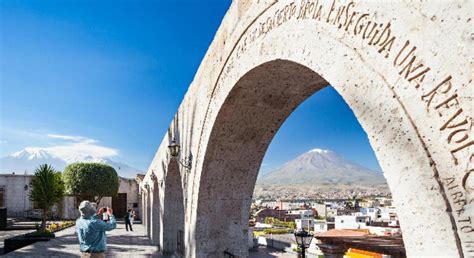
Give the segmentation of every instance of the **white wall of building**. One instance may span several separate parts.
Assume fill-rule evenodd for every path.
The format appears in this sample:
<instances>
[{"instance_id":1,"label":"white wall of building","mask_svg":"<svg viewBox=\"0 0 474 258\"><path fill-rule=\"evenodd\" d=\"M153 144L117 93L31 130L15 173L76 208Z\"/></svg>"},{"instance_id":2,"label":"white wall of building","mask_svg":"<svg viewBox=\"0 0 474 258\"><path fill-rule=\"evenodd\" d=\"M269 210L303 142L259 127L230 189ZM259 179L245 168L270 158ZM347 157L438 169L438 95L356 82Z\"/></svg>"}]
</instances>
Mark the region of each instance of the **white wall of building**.
<instances>
[{"instance_id":1,"label":"white wall of building","mask_svg":"<svg viewBox=\"0 0 474 258\"><path fill-rule=\"evenodd\" d=\"M335 219L335 229L354 229L367 228L366 223L370 221L370 217L366 216L365 216L343 215L345 216L336 216Z\"/></svg>"},{"instance_id":2,"label":"white wall of building","mask_svg":"<svg viewBox=\"0 0 474 258\"><path fill-rule=\"evenodd\" d=\"M379 211L379 210L380 209L371 207L369 208L361 208L359 213L363 216L368 216L373 220L374 220L378 217Z\"/></svg>"},{"instance_id":3,"label":"white wall of building","mask_svg":"<svg viewBox=\"0 0 474 258\"><path fill-rule=\"evenodd\" d=\"M0 189L4 190L3 199L4 206L7 208L7 217L26 217L34 207L29 197L31 191L30 186L32 175L24 175L2 174L0 176ZM139 200L138 193L138 183L133 179L120 178L119 193L127 193L127 209L136 206L135 210L138 211L138 204ZM57 207L55 207L55 213L66 219L76 219L79 215L77 209L79 204L75 200L74 196L65 196L61 204ZM97 207L112 207L112 197L103 197L103 198Z\"/></svg>"},{"instance_id":4,"label":"white wall of building","mask_svg":"<svg viewBox=\"0 0 474 258\"><path fill-rule=\"evenodd\" d=\"M297 231L298 230L304 229L308 231L311 231L314 227L314 219L312 218L303 218L301 219L296 219L295 222Z\"/></svg>"},{"instance_id":5,"label":"white wall of building","mask_svg":"<svg viewBox=\"0 0 474 258\"><path fill-rule=\"evenodd\" d=\"M335 228L335 223L333 222L328 222L324 220L314 220L314 231L315 233L324 232Z\"/></svg>"},{"instance_id":6,"label":"white wall of building","mask_svg":"<svg viewBox=\"0 0 474 258\"><path fill-rule=\"evenodd\" d=\"M378 235L379 236L394 235L401 234L401 232L400 228L384 227L376 227L370 226L366 228L369 229L370 234Z\"/></svg>"},{"instance_id":7,"label":"white wall of building","mask_svg":"<svg viewBox=\"0 0 474 258\"><path fill-rule=\"evenodd\" d=\"M300 215L301 218L313 218L313 210L309 209L310 210L289 210L288 212L289 214Z\"/></svg>"},{"instance_id":8,"label":"white wall of building","mask_svg":"<svg viewBox=\"0 0 474 258\"><path fill-rule=\"evenodd\" d=\"M127 195L127 210L128 208L132 209L135 203L136 207L135 210L137 213L138 209L139 198L138 193L138 185L135 179L121 178L120 179L119 193L126 193Z\"/></svg>"},{"instance_id":9,"label":"white wall of building","mask_svg":"<svg viewBox=\"0 0 474 258\"><path fill-rule=\"evenodd\" d=\"M22 175L4 174L0 176L0 189L3 189L4 193L3 198L3 203L7 210L7 216L12 217L22 217L26 216L25 211L32 209L32 204L29 199L29 195L31 191L29 185L31 181L32 175Z\"/></svg>"}]
</instances>

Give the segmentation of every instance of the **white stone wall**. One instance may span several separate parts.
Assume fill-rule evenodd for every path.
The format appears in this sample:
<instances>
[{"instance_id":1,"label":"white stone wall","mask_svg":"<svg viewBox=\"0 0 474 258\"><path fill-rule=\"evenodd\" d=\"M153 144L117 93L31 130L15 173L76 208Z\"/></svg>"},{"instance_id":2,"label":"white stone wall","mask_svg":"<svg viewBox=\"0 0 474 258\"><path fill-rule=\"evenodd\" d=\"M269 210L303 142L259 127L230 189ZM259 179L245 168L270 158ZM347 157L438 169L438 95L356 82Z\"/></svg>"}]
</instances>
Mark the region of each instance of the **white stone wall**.
<instances>
[{"instance_id":1,"label":"white stone wall","mask_svg":"<svg viewBox=\"0 0 474 258\"><path fill-rule=\"evenodd\" d=\"M29 195L31 191L29 184L30 184L32 176L30 175L18 175L2 174L0 177L0 187L3 187L5 189L4 196L5 205L7 209L7 216L12 217L22 217L26 216L25 210L26 211L33 208L30 200L29 199ZM25 191L25 186L28 188Z\"/></svg>"},{"instance_id":2,"label":"white stone wall","mask_svg":"<svg viewBox=\"0 0 474 258\"><path fill-rule=\"evenodd\" d=\"M63 198L62 207L63 207L62 216L65 219L74 219L78 218L80 214L79 213L78 208L79 204L74 200L77 199L73 196L66 196Z\"/></svg>"},{"instance_id":3,"label":"white stone wall","mask_svg":"<svg viewBox=\"0 0 474 258\"><path fill-rule=\"evenodd\" d=\"M121 193L126 193L127 195L127 211L130 207L131 210L133 208L133 204L135 203L139 203L138 189L138 185L135 179L121 178L120 179L120 183L118 192ZM138 211L138 207L134 209L136 209L136 211Z\"/></svg>"}]
</instances>

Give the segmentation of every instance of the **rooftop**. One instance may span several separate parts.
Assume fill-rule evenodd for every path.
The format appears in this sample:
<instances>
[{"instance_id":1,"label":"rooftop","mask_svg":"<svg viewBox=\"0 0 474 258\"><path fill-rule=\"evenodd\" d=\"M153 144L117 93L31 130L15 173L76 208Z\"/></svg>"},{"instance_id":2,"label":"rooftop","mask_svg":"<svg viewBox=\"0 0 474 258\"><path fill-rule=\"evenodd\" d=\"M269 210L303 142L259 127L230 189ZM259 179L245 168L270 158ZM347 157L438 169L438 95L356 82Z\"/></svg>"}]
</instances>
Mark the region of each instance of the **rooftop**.
<instances>
[{"instance_id":1,"label":"rooftop","mask_svg":"<svg viewBox=\"0 0 474 258\"><path fill-rule=\"evenodd\" d=\"M406 253L403 241L402 236L381 236L367 235L368 234L360 236L316 236L317 239L323 243L319 244L320 248L325 248L329 246L337 247L346 250L350 248L355 248L367 251L380 253L390 255L396 257L406 257Z\"/></svg>"}]
</instances>

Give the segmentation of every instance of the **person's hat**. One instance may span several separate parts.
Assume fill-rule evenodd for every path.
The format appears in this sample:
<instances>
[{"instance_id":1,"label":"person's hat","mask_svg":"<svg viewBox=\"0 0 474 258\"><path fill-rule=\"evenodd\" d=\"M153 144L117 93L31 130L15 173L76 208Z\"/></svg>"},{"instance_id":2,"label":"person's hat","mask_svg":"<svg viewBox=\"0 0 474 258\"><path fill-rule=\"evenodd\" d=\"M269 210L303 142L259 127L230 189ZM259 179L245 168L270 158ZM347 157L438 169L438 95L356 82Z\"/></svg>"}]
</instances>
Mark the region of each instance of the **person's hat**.
<instances>
[{"instance_id":1,"label":"person's hat","mask_svg":"<svg viewBox=\"0 0 474 258\"><path fill-rule=\"evenodd\" d=\"M96 210L94 206L91 202L87 201L82 201L79 206L79 211L82 217L89 217L95 214L96 212Z\"/></svg>"}]
</instances>

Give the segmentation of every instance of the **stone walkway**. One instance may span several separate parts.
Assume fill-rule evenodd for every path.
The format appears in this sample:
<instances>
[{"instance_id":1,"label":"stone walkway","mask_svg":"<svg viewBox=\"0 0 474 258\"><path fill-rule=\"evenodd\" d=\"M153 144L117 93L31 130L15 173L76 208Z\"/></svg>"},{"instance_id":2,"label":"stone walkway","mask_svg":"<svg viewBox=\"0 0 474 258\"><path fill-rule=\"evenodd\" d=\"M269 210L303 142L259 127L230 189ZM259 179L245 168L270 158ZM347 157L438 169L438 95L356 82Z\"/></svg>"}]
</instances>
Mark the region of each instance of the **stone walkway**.
<instances>
[{"instance_id":1,"label":"stone walkway","mask_svg":"<svg viewBox=\"0 0 474 258\"><path fill-rule=\"evenodd\" d=\"M140 224L134 225L134 232L126 232L123 222L118 222L117 228L107 233L108 250L106 257L127 257L131 258L140 257L161 257L156 246L151 245L149 238L146 235L144 226ZM75 233L75 227L72 227L56 233L56 237L50 241L44 242L38 242L32 245L27 246L5 255L5 257L20 257L59 258L80 257L79 247L77 237ZM285 258L296 257L296 255L287 253L274 249L261 246L249 253L250 258L276 258L274 257Z\"/></svg>"},{"instance_id":2,"label":"stone walkway","mask_svg":"<svg viewBox=\"0 0 474 258\"><path fill-rule=\"evenodd\" d=\"M152 245L148 237L146 237L145 229L143 225L139 224L134 225L134 232L126 232L124 222L118 222L117 228L107 233L107 240L108 246L107 257L160 257L158 254L158 247ZM56 238L46 242L38 242L32 245L27 246L5 255L7 257L36 257L47 258L80 257L79 245L75 231L75 227L72 227L56 233Z\"/></svg>"},{"instance_id":3,"label":"stone walkway","mask_svg":"<svg viewBox=\"0 0 474 258\"><path fill-rule=\"evenodd\" d=\"M276 258L274 257L283 258L293 258L297 257L297 255L284 252L280 250L275 249L262 246L258 246L260 247L256 248L249 252L249 258Z\"/></svg>"}]
</instances>

